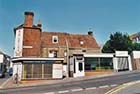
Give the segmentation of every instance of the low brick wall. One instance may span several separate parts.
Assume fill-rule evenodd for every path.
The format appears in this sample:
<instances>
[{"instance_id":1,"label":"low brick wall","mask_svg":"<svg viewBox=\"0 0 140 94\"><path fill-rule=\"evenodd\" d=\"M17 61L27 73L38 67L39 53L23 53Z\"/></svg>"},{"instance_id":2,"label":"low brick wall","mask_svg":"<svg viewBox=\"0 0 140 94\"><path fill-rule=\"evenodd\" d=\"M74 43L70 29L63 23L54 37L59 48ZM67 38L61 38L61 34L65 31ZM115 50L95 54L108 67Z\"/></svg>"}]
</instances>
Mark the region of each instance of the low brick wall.
<instances>
[{"instance_id":1,"label":"low brick wall","mask_svg":"<svg viewBox=\"0 0 140 94\"><path fill-rule=\"evenodd\" d=\"M99 70L101 71L97 70L99 71L87 71L85 72L85 76L90 76L97 75L106 74L110 74L114 72L113 70Z\"/></svg>"}]
</instances>

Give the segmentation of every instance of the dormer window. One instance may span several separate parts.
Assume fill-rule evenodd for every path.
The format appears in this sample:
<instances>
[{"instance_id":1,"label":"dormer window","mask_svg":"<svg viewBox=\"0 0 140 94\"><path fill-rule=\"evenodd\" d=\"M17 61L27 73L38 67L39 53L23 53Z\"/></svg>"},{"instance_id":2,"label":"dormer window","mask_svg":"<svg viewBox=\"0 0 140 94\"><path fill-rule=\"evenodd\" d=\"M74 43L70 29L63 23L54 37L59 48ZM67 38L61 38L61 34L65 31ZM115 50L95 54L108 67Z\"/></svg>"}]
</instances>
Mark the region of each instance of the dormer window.
<instances>
[{"instance_id":1,"label":"dormer window","mask_svg":"<svg viewBox=\"0 0 140 94\"><path fill-rule=\"evenodd\" d=\"M84 44L83 40L80 40L80 45L83 45Z\"/></svg>"},{"instance_id":2,"label":"dormer window","mask_svg":"<svg viewBox=\"0 0 140 94\"><path fill-rule=\"evenodd\" d=\"M58 36L52 36L52 43L58 43Z\"/></svg>"}]
</instances>

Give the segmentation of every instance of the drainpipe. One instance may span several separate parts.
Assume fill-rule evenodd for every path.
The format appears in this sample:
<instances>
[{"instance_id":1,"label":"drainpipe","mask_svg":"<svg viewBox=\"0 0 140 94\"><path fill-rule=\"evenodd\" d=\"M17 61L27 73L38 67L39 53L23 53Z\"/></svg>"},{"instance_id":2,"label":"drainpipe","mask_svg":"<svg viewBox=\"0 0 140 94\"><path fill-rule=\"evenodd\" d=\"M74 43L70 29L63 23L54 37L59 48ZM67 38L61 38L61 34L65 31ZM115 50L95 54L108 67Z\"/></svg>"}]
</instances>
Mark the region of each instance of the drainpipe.
<instances>
[{"instance_id":1,"label":"drainpipe","mask_svg":"<svg viewBox=\"0 0 140 94\"><path fill-rule=\"evenodd\" d=\"M67 53L66 56L67 68L67 75L66 75L68 79L69 77L69 62L68 64L69 60L69 57L68 59L69 55L69 51L68 42L66 38L66 49Z\"/></svg>"}]
</instances>

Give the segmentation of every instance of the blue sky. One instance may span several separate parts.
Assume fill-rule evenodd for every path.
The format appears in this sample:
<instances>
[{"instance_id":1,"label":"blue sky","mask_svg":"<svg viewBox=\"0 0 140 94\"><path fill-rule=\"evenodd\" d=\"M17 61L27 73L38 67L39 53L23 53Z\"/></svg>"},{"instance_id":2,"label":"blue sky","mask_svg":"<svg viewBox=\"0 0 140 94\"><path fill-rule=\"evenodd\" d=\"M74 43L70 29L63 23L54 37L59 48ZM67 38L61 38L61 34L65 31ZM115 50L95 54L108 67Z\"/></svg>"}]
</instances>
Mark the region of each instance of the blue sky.
<instances>
[{"instance_id":1,"label":"blue sky","mask_svg":"<svg viewBox=\"0 0 140 94\"><path fill-rule=\"evenodd\" d=\"M103 44L109 39L109 35L114 32L118 31L126 33L131 34L138 32L140 32L140 0L0 0L0 50L13 57L14 37L13 28L23 23L24 21L24 12L26 11L30 11L34 12L34 24L37 24L37 21L40 19L42 23L43 27L43 31L63 32L83 34L87 34L89 28L92 28L94 36L99 44Z\"/></svg>"}]
</instances>

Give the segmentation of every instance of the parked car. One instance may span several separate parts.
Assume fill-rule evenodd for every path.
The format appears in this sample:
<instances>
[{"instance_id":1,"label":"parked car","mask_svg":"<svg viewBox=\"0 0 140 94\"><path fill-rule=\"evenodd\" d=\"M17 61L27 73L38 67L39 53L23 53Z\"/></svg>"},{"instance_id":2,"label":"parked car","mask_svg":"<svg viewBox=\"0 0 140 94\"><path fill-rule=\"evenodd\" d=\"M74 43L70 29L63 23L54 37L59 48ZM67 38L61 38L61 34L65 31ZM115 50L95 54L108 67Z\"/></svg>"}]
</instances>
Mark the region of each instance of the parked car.
<instances>
[{"instance_id":1,"label":"parked car","mask_svg":"<svg viewBox=\"0 0 140 94\"><path fill-rule=\"evenodd\" d=\"M9 76L12 76L13 74L13 68L9 68Z\"/></svg>"},{"instance_id":2,"label":"parked car","mask_svg":"<svg viewBox=\"0 0 140 94\"><path fill-rule=\"evenodd\" d=\"M5 75L6 74L2 71L0 71L0 78L3 78Z\"/></svg>"}]
</instances>

